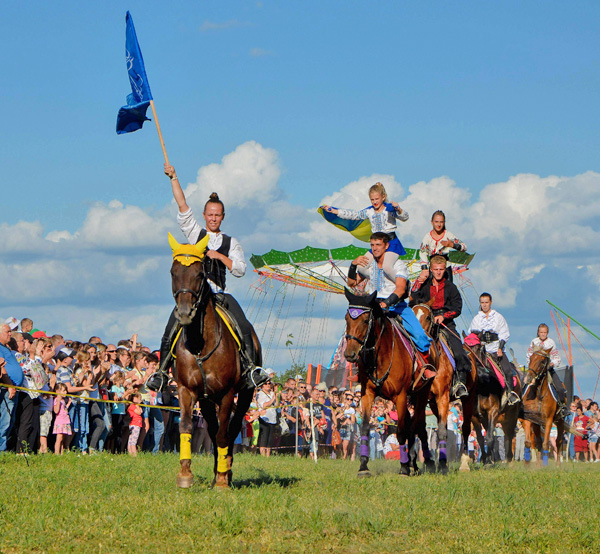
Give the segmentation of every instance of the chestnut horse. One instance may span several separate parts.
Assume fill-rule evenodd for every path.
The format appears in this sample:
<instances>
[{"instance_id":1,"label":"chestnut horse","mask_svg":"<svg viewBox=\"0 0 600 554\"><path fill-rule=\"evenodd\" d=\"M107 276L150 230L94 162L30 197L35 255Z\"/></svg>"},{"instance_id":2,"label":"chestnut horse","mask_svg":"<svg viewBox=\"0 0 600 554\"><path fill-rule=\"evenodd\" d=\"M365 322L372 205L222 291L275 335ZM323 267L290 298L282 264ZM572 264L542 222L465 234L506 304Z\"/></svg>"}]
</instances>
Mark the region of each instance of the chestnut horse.
<instances>
[{"instance_id":1,"label":"chestnut horse","mask_svg":"<svg viewBox=\"0 0 600 554\"><path fill-rule=\"evenodd\" d=\"M346 290L346 296L350 305L345 317L347 346L344 355L349 362L358 364L358 376L361 387L361 410L362 414L359 477L371 476L368 466L369 456L369 431L372 406L377 395L394 402L398 414L397 436L400 447L401 475L409 475L411 466L416 469L416 455L412 451L416 429L421 424L424 428L425 409L431 381L420 383L413 391L413 355L400 337L388 315L381 308L374 292L368 296L357 296ZM414 407L414 417L408 415L408 405L409 395ZM431 458L425 441L423 449L425 457Z\"/></svg>"},{"instance_id":2,"label":"chestnut horse","mask_svg":"<svg viewBox=\"0 0 600 554\"><path fill-rule=\"evenodd\" d=\"M241 377L243 368L239 350L239 343L217 311L217 305L204 271L204 258L208 235L196 245L180 244L169 233L169 241L173 251L173 263L171 269L173 296L176 304L175 315L181 328L174 347L175 364L174 370L177 381L181 414L180 423L180 469L176 481L178 487L187 488L192 485L191 458L192 411L197 399L208 426L208 431L214 446L214 486L225 488L231 484L234 441L241 429L244 417L250 405L253 395L253 388L244 387ZM253 330L253 336L257 357L261 356L260 344ZM236 392L238 397L235 403Z\"/></svg>"},{"instance_id":3,"label":"chestnut horse","mask_svg":"<svg viewBox=\"0 0 600 554\"><path fill-rule=\"evenodd\" d=\"M525 383L529 387L525 389L524 400L525 410L538 413L543 421L543 425L524 420L523 425L526 435L524 460L527 464L531 459L531 446L541 443L541 457L543 466L547 466L550 449L550 434L553 422L556 422L557 430L556 445L559 450L562 443L566 425L560 414L560 406L553 396L549 386L550 348L534 350L530 359L528 371L525 378ZM557 451L557 463L560 463L560 452ZM541 439L541 428L545 431L543 441Z\"/></svg>"},{"instance_id":4,"label":"chestnut horse","mask_svg":"<svg viewBox=\"0 0 600 554\"><path fill-rule=\"evenodd\" d=\"M439 453L438 459L439 471L443 473L447 472L446 444L447 440L447 423L450 401L454 399L450 392L453 378L453 365L444 348L440 343L442 339L438 336L430 350L431 358L437 369L437 373L432 383L429 398L429 403L438 423L438 429L437 433ZM461 399L463 414L461 464L459 470L464 471L470 471L468 451L468 440L471 430L471 422L475 405L477 372L475 367L471 366L471 372L467 374L467 385L468 397ZM429 303L425 304L416 304L412 308L417 318L427 333L431 336L434 320L433 311Z\"/></svg>"},{"instance_id":5,"label":"chestnut horse","mask_svg":"<svg viewBox=\"0 0 600 554\"><path fill-rule=\"evenodd\" d=\"M507 463L513 460L513 439L515 435L517 421L522 411L522 401L509 406L504 398L504 390L490 367L485 350L481 344L471 347L465 344L464 347L468 354L472 367L477 373L476 402L473 417L473 422L484 464L491 464L493 460L492 456L494 440L494 430L497 423L501 423L504 433L504 443ZM521 395L521 383L517 374L517 383L514 389L517 394ZM486 431L485 441L481 429L483 425Z\"/></svg>"}]
</instances>

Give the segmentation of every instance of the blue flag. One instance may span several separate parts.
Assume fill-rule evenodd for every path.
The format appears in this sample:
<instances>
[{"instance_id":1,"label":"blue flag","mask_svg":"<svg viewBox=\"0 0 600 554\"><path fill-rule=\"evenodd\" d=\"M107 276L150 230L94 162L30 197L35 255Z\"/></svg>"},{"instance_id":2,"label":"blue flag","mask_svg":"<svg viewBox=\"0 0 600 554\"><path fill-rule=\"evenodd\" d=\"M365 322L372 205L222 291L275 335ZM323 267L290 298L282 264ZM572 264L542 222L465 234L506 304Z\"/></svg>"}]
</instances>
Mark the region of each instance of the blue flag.
<instances>
[{"instance_id":1,"label":"blue flag","mask_svg":"<svg viewBox=\"0 0 600 554\"><path fill-rule=\"evenodd\" d=\"M144 122L151 120L146 117L146 112L150 104L152 97L144 65L142 54L138 43L132 18L128 10L126 17L126 64L132 91L127 97L127 105L122 107L118 112L116 130L118 134L122 134L132 132L142 128Z\"/></svg>"}]
</instances>

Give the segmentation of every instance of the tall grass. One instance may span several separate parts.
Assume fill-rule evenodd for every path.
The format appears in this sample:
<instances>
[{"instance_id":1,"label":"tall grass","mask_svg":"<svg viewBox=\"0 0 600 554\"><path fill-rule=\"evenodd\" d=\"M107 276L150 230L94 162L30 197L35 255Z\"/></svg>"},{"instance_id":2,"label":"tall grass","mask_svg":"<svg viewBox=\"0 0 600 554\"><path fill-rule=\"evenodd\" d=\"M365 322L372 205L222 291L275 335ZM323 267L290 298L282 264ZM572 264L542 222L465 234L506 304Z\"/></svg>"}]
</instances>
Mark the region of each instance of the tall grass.
<instances>
[{"instance_id":1,"label":"tall grass","mask_svg":"<svg viewBox=\"0 0 600 554\"><path fill-rule=\"evenodd\" d=\"M59 457L50 455L25 458L8 455L0 456L0 551L4 553L29 552L192 552L196 551L233 552L486 552L590 552L598 550L598 507L600 500L600 464L564 464L562 468L531 468L499 466L491 469L474 468L473 472L405 478L397 474L398 462L376 461L370 464L375 477L360 480L356 477L358 462L335 460L300 460L289 457L262 458L247 454L235 457L233 491L212 491L212 458L194 457L192 467L197 481L190 490L175 489L175 476L179 465L176 455L141 455L136 458L105 455L79 457L74 453Z\"/></svg>"}]
</instances>

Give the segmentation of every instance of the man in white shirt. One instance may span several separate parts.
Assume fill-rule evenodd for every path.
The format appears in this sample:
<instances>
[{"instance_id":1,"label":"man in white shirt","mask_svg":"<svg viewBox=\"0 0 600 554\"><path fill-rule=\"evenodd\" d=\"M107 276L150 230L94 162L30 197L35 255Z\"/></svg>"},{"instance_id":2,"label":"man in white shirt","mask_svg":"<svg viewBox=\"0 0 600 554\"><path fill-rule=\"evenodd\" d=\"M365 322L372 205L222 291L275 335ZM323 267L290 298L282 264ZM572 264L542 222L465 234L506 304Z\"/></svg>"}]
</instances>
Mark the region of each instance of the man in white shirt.
<instances>
[{"instance_id":1,"label":"man in white shirt","mask_svg":"<svg viewBox=\"0 0 600 554\"><path fill-rule=\"evenodd\" d=\"M510 336L509 328L505 319L500 313L492 309L492 297L490 293L485 292L480 295L480 310L474 317L468 330L468 334L473 333L477 334L481 342L485 346L486 352L499 362L500 367L504 373L506 390L508 394L508 404L512 405L520 401L520 397L513 389L513 370L504 351L505 345Z\"/></svg>"}]
</instances>

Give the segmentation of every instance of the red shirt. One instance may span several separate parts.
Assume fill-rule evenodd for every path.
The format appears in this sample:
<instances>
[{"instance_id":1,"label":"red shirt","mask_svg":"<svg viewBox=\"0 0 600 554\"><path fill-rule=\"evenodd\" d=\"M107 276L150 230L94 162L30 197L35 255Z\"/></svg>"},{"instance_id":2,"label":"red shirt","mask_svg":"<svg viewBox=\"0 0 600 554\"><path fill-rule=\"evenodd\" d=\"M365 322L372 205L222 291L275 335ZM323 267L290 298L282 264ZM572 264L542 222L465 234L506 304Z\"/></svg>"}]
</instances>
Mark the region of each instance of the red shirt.
<instances>
[{"instance_id":1,"label":"red shirt","mask_svg":"<svg viewBox=\"0 0 600 554\"><path fill-rule=\"evenodd\" d=\"M430 289L430 298L433 299L432 309L435 310L444 308L445 302L444 291L445 293L445 279L441 280L443 281L437 282L437 288L433 279Z\"/></svg>"},{"instance_id":2,"label":"red shirt","mask_svg":"<svg viewBox=\"0 0 600 554\"><path fill-rule=\"evenodd\" d=\"M130 425L133 426L142 427L142 415L140 414L135 413L136 409L136 408L140 407L136 404L131 404L128 408L128 412L131 418L131 422Z\"/></svg>"}]
</instances>

